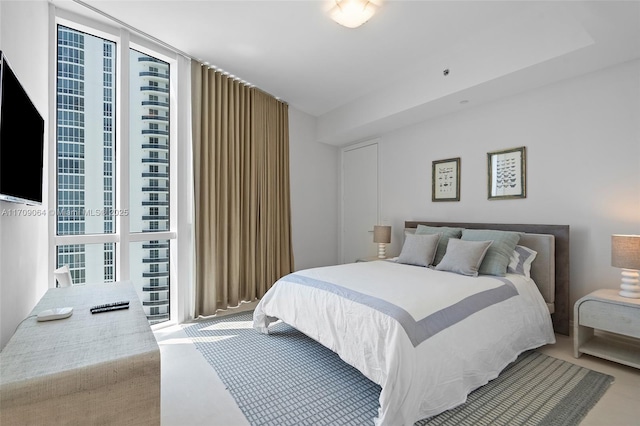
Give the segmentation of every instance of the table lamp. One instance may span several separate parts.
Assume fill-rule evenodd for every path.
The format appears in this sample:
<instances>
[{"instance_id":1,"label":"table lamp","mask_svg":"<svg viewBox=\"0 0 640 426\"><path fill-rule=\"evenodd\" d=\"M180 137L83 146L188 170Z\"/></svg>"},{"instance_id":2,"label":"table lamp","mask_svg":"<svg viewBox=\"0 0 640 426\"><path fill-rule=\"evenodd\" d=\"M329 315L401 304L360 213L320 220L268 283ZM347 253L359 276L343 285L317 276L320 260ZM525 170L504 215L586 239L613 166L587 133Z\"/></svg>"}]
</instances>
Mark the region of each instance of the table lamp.
<instances>
[{"instance_id":1,"label":"table lamp","mask_svg":"<svg viewBox=\"0 0 640 426\"><path fill-rule=\"evenodd\" d=\"M611 240L611 262L612 266L622 268L622 276L621 289L618 295L629 298L640 298L640 283L639 279L640 261L640 235L612 235Z\"/></svg>"},{"instance_id":2,"label":"table lamp","mask_svg":"<svg viewBox=\"0 0 640 426\"><path fill-rule=\"evenodd\" d=\"M385 245L391 242L391 226L383 226L375 225L374 228L374 243L378 243L378 258L382 259L386 257L385 249Z\"/></svg>"}]
</instances>

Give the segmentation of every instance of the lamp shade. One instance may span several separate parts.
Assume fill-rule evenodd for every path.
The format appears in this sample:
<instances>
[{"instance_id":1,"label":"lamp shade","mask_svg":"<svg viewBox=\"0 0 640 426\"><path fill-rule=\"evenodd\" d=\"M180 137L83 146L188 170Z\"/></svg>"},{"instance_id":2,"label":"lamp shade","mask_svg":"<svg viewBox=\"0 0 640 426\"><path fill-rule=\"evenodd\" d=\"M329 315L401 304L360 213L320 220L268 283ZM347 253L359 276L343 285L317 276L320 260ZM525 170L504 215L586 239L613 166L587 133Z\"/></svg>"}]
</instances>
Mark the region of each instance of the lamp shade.
<instances>
[{"instance_id":1,"label":"lamp shade","mask_svg":"<svg viewBox=\"0 0 640 426\"><path fill-rule=\"evenodd\" d=\"M640 270L640 235L612 235L611 240L611 266L627 269Z\"/></svg>"},{"instance_id":2,"label":"lamp shade","mask_svg":"<svg viewBox=\"0 0 640 426\"><path fill-rule=\"evenodd\" d=\"M382 243L387 244L391 242L391 226L383 226L375 225L374 228L374 243Z\"/></svg>"}]
</instances>

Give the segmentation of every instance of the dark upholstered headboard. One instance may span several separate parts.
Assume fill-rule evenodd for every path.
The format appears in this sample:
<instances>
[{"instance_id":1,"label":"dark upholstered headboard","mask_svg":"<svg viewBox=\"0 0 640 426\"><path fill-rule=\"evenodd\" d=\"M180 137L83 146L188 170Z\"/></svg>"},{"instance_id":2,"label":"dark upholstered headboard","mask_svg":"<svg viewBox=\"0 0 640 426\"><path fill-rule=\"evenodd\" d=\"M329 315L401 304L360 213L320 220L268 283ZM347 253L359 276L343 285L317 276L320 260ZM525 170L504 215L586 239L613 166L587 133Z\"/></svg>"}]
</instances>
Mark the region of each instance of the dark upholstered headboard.
<instances>
[{"instance_id":1,"label":"dark upholstered headboard","mask_svg":"<svg viewBox=\"0 0 640 426\"><path fill-rule=\"evenodd\" d=\"M471 229L490 229L522 232L532 234L549 234L554 236L555 240L555 289L554 312L552 315L552 320L555 332L560 334L569 335L569 316L570 312L569 289L570 245L569 236L569 225L506 224L476 223L439 222L419 221L405 221L405 228L415 228L420 224L428 226L440 226L457 227Z\"/></svg>"}]
</instances>

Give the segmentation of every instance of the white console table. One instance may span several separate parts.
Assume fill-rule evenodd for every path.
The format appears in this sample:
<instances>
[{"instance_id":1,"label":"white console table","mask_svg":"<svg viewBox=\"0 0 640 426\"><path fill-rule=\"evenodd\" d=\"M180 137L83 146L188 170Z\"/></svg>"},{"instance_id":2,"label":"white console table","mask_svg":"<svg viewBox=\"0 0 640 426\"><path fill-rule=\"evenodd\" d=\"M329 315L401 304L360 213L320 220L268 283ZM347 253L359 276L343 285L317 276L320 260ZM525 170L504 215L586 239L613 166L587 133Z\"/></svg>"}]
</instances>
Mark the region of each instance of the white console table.
<instances>
[{"instance_id":1,"label":"white console table","mask_svg":"<svg viewBox=\"0 0 640 426\"><path fill-rule=\"evenodd\" d=\"M28 318L22 323L0 354L0 425L112 424L160 425L160 352L135 290L130 282L120 282L49 289L31 313L34 317ZM71 318L37 323L36 314L46 309L69 306L74 308ZM123 300L130 300L130 308L91 315L89 307Z\"/></svg>"}]
</instances>

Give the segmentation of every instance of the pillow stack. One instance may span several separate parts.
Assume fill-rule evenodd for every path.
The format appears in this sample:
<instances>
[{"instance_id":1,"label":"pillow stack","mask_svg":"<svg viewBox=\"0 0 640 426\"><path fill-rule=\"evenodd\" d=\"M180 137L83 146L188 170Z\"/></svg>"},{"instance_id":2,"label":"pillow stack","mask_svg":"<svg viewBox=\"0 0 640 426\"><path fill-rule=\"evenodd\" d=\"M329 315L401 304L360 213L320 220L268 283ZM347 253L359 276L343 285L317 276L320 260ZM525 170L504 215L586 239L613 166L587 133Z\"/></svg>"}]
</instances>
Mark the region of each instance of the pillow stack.
<instances>
[{"instance_id":1,"label":"pillow stack","mask_svg":"<svg viewBox=\"0 0 640 426\"><path fill-rule=\"evenodd\" d=\"M530 277L531 265L537 253L529 248L518 245L521 233L507 231L476 229L467 229L451 227L439 227L419 225L414 233L405 232L405 241L400 255L397 261L401 263L434 268L441 271L447 271L470 276L487 275L504 276L508 273L514 273Z\"/></svg>"}]
</instances>

